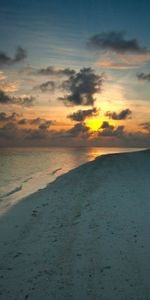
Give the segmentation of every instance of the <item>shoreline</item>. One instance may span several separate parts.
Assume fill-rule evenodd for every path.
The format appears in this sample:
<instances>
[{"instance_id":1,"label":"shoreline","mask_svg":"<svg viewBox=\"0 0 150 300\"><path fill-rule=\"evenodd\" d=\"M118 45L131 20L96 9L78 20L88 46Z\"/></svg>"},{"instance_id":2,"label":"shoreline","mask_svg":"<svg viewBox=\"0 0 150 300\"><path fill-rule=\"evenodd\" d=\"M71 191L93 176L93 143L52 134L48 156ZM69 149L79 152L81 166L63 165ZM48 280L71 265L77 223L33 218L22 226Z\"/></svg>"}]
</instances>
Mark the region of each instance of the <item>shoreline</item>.
<instances>
[{"instance_id":1,"label":"shoreline","mask_svg":"<svg viewBox=\"0 0 150 300\"><path fill-rule=\"evenodd\" d=\"M92 161L78 167L59 177L44 189L38 191L14 205L0 220L1 242L1 260L0 264L1 278L1 300L13 299L52 300L105 299L110 300L139 299L148 300L150 293L149 281L150 271L150 247L149 234L150 220L149 216L150 206L149 200L150 196L149 186L150 170L150 150L144 150L137 152L102 155Z\"/></svg>"},{"instance_id":2,"label":"shoreline","mask_svg":"<svg viewBox=\"0 0 150 300\"><path fill-rule=\"evenodd\" d=\"M63 165L63 168L61 165L57 168L55 169L49 168L43 171L40 170L36 173L31 174L27 175L23 178L16 182L10 183L7 186L7 193L6 191L1 194L0 198L0 216L18 202L21 201L27 197L32 195L32 194L37 192L41 189L45 189L49 184L49 183L54 182L57 178L58 177L67 173L73 170L78 167L83 165L93 160L94 161L96 157L98 157L103 155L116 154L123 153L138 152L146 149L136 148L138 149L132 148L113 148L111 147L108 151L108 148L104 148L102 147L100 151L102 153L96 153L100 155L92 155L94 156L89 159L87 156L86 159L87 159L73 167L71 168ZM2 191L2 186L1 189Z\"/></svg>"}]
</instances>

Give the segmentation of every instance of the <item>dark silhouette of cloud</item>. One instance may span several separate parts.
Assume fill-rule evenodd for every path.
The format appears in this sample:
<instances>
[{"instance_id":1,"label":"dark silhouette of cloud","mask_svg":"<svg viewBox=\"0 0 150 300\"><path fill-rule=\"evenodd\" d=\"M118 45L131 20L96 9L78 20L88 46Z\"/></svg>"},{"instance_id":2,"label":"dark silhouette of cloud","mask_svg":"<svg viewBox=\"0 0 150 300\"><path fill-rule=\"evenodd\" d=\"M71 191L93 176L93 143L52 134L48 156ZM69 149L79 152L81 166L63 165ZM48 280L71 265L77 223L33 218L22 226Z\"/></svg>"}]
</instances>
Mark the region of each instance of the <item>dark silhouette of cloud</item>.
<instances>
[{"instance_id":1,"label":"dark silhouette of cloud","mask_svg":"<svg viewBox=\"0 0 150 300\"><path fill-rule=\"evenodd\" d=\"M32 125L38 125L43 121L45 120L40 118L31 119L27 119L23 118L19 120L18 119L18 124L21 125L29 124Z\"/></svg>"},{"instance_id":2,"label":"dark silhouette of cloud","mask_svg":"<svg viewBox=\"0 0 150 300\"><path fill-rule=\"evenodd\" d=\"M25 124L31 125L35 125L35 126L37 125L39 129L43 130L47 130L50 126L51 125L57 122L53 120L46 120L42 118L38 118L40 117L32 119L27 119L23 118L19 120L18 119L18 124L21 125L27 125Z\"/></svg>"},{"instance_id":3,"label":"dark silhouette of cloud","mask_svg":"<svg viewBox=\"0 0 150 300\"><path fill-rule=\"evenodd\" d=\"M6 122L15 121L16 119L17 114L14 112L12 114L8 114L4 112L0 112L0 122Z\"/></svg>"},{"instance_id":4,"label":"dark silhouette of cloud","mask_svg":"<svg viewBox=\"0 0 150 300\"><path fill-rule=\"evenodd\" d=\"M34 130L30 129L31 130L26 131L25 139L34 140L42 140L47 138L47 131L45 131L38 129Z\"/></svg>"},{"instance_id":5,"label":"dark silhouette of cloud","mask_svg":"<svg viewBox=\"0 0 150 300\"><path fill-rule=\"evenodd\" d=\"M110 128L112 128L113 130L114 126L109 124L109 122L105 121L104 120L100 128L104 129L112 127Z\"/></svg>"},{"instance_id":6,"label":"dark silhouette of cloud","mask_svg":"<svg viewBox=\"0 0 150 300\"><path fill-rule=\"evenodd\" d=\"M27 52L24 48L20 47L18 47L16 51L16 53L13 60L14 64L15 62L19 62L23 60L27 57Z\"/></svg>"},{"instance_id":7,"label":"dark silhouette of cloud","mask_svg":"<svg viewBox=\"0 0 150 300\"><path fill-rule=\"evenodd\" d=\"M75 124L72 128L67 131L67 133L68 133L70 137L85 137L83 138L87 137L85 138L89 137L90 133L90 128L88 126L87 127L85 123L78 123L76 124Z\"/></svg>"},{"instance_id":8,"label":"dark silhouette of cloud","mask_svg":"<svg viewBox=\"0 0 150 300\"><path fill-rule=\"evenodd\" d=\"M32 106L34 104L35 98L32 96L27 96L23 97L19 96L10 96L4 92L5 91L0 90L0 104L16 104L24 106Z\"/></svg>"},{"instance_id":9,"label":"dark silhouette of cloud","mask_svg":"<svg viewBox=\"0 0 150 300\"><path fill-rule=\"evenodd\" d=\"M42 146L61 145L70 145L70 143L73 145L89 145L87 146L95 145L100 146L104 146L139 147L150 147L150 132L128 132L124 131L124 127L122 126L115 127L107 123L103 126L108 128L100 128L100 130L94 133L89 130L91 129L84 124L86 123L78 123L72 128L66 131L64 130L44 130L37 128L22 128L18 126L14 121L11 121L1 127L0 128L0 145L3 146L40 146L42 141Z\"/></svg>"},{"instance_id":10,"label":"dark silhouette of cloud","mask_svg":"<svg viewBox=\"0 0 150 300\"><path fill-rule=\"evenodd\" d=\"M50 92L48 91L53 92L55 90L56 84L54 81L47 81L43 83L34 87L34 89L37 89L44 93L45 92Z\"/></svg>"},{"instance_id":11,"label":"dark silhouette of cloud","mask_svg":"<svg viewBox=\"0 0 150 300\"><path fill-rule=\"evenodd\" d=\"M40 124L41 120L42 121L44 120L42 119L38 117L39 118L35 118L31 120L30 119L30 123L33 125L36 125Z\"/></svg>"},{"instance_id":12,"label":"dark silhouette of cloud","mask_svg":"<svg viewBox=\"0 0 150 300\"><path fill-rule=\"evenodd\" d=\"M131 116L132 113L130 109L125 109L118 113L109 111L108 112L107 111L105 115L111 119L116 120L124 120L132 117Z\"/></svg>"},{"instance_id":13,"label":"dark silhouette of cloud","mask_svg":"<svg viewBox=\"0 0 150 300\"><path fill-rule=\"evenodd\" d=\"M0 65L9 65L20 62L26 58L27 57L27 53L25 49L21 47L18 47L16 50L16 52L14 56L14 58L9 57L5 52L0 52Z\"/></svg>"},{"instance_id":14,"label":"dark silhouette of cloud","mask_svg":"<svg viewBox=\"0 0 150 300\"><path fill-rule=\"evenodd\" d=\"M94 97L95 93L100 92L102 87L103 79L102 75L96 75L92 69L90 68L83 68L78 72L73 75L67 80L62 83L62 87L63 89L68 91L69 93L65 96L58 99L61 100L67 105L83 105L87 106L91 105L93 106L95 99Z\"/></svg>"},{"instance_id":15,"label":"dark silhouette of cloud","mask_svg":"<svg viewBox=\"0 0 150 300\"><path fill-rule=\"evenodd\" d=\"M87 44L89 48L99 50L106 50L115 52L119 54L129 53L142 54L149 52L149 49L145 48L146 47L141 47L137 39L126 39L125 36L126 33L123 31L113 31L109 32L103 32L95 35L90 38Z\"/></svg>"},{"instance_id":16,"label":"dark silhouette of cloud","mask_svg":"<svg viewBox=\"0 0 150 300\"><path fill-rule=\"evenodd\" d=\"M145 81L146 81L150 82L150 73L146 74L142 73L141 73L137 74L137 76L138 80Z\"/></svg>"},{"instance_id":17,"label":"dark silhouette of cloud","mask_svg":"<svg viewBox=\"0 0 150 300\"><path fill-rule=\"evenodd\" d=\"M9 95L7 95L4 91L0 90L0 103L3 104L11 103L12 99Z\"/></svg>"},{"instance_id":18,"label":"dark silhouette of cloud","mask_svg":"<svg viewBox=\"0 0 150 300\"><path fill-rule=\"evenodd\" d=\"M35 100L36 99L32 96L27 96L23 97L17 96L19 97L12 97L12 99L11 103L14 104L12 103L16 104L28 107L33 105Z\"/></svg>"},{"instance_id":19,"label":"dark silhouette of cloud","mask_svg":"<svg viewBox=\"0 0 150 300\"><path fill-rule=\"evenodd\" d=\"M100 129L104 129L100 131L99 130L99 135L102 136L110 137L113 136L123 137L124 135L124 126L122 126L122 125L115 128L114 126L109 124L109 122L105 121L104 121L100 128Z\"/></svg>"},{"instance_id":20,"label":"dark silhouette of cloud","mask_svg":"<svg viewBox=\"0 0 150 300\"><path fill-rule=\"evenodd\" d=\"M9 139L11 141L13 141L18 135L17 129L16 125L12 122L11 121L9 122L2 127L0 129L0 138L8 140L6 139Z\"/></svg>"},{"instance_id":21,"label":"dark silhouette of cloud","mask_svg":"<svg viewBox=\"0 0 150 300\"><path fill-rule=\"evenodd\" d=\"M71 76L75 74L75 71L73 69L67 68L61 69L57 69L53 66L48 66L47 68L43 68L38 70L34 72L34 74L47 76L48 74L48 76L52 75L53 76Z\"/></svg>"},{"instance_id":22,"label":"dark silhouette of cloud","mask_svg":"<svg viewBox=\"0 0 150 300\"><path fill-rule=\"evenodd\" d=\"M19 125L24 125L28 123L28 120L24 118L22 120L21 118L18 122Z\"/></svg>"},{"instance_id":23,"label":"dark silhouette of cloud","mask_svg":"<svg viewBox=\"0 0 150 300\"><path fill-rule=\"evenodd\" d=\"M46 121L42 123L39 125L39 129L43 130L47 130L53 123L54 125L54 121L50 120L48 121Z\"/></svg>"},{"instance_id":24,"label":"dark silhouette of cloud","mask_svg":"<svg viewBox=\"0 0 150 300\"><path fill-rule=\"evenodd\" d=\"M68 115L67 118L69 118L74 121L81 122L85 120L86 118L93 117L98 115L99 111L95 106L94 108L86 110L78 110L78 111L73 113L73 114Z\"/></svg>"}]
</instances>

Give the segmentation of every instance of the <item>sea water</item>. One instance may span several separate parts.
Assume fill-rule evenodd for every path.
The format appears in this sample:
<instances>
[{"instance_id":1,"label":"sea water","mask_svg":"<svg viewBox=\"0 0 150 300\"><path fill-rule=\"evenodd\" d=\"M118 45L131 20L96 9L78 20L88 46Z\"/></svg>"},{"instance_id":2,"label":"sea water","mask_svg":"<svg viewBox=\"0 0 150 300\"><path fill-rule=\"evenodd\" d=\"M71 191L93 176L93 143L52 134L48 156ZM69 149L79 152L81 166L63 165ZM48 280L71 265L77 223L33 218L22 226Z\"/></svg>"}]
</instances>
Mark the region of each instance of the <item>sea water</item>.
<instances>
[{"instance_id":1,"label":"sea water","mask_svg":"<svg viewBox=\"0 0 150 300\"><path fill-rule=\"evenodd\" d=\"M124 152L128 152L138 150L133 148L113 148L87 147L75 148L69 147L65 148L61 147L41 148L37 148L4 148L0 149L0 211L5 205L3 204L9 203L5 206L10 206L17 201L40 189L46 187L48 183L56 179L57 176L61 175L74 168L78 166L94 159L98 156L103 154Z\"/></svg>"}]
</instances>

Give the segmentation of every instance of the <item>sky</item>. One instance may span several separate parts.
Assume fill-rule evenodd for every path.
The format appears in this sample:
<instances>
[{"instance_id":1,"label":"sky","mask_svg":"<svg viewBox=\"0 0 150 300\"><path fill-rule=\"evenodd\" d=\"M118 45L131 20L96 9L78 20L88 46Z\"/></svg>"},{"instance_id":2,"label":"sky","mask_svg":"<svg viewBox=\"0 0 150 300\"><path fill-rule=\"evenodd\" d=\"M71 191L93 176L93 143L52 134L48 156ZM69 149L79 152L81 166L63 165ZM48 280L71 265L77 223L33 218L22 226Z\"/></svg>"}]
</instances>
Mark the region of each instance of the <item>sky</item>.
<instances>
[{"instance_id":1,"label":"sky","mask_svg":"<svg viewBox=\"0 0 150 300\"><path fill-rule=\"evenodd\" d=\"M0 51L0 146L4 147L25 146L88 146L131 147L150 147L150 39L149 34L150 0L137 1L107 0L103 1L97 0L50 0L38 0L6 1L1 0L0 21L0 34L1 38Z\"/></svg>"}]
</instances>

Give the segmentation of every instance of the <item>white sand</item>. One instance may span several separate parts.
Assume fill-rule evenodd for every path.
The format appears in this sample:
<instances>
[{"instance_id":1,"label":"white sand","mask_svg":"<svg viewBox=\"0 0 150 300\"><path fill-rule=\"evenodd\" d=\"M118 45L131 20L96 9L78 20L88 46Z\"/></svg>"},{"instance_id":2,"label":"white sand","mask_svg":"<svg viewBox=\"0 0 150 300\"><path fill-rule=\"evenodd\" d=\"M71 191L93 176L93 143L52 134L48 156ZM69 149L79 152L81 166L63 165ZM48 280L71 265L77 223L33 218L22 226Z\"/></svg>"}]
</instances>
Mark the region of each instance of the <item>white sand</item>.
<instances>
[{"instance_id":1,"label":"white sand","mask_svg":"<svg viewBox=\"0 0 150 300\"><path fill-rule=\"evenodd\" d=\"M150 150L137 153L108 155L100 157L93 162L88 163L60 177L46 188L34 194L16 205L1 218L0 223L1 242L0 249L0 300L20 300L24 299L41 300L105 300L146 300L150 299Z\"/></svg>"}]
</instances>

